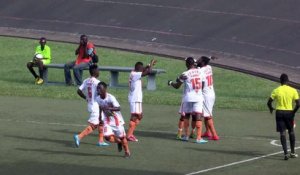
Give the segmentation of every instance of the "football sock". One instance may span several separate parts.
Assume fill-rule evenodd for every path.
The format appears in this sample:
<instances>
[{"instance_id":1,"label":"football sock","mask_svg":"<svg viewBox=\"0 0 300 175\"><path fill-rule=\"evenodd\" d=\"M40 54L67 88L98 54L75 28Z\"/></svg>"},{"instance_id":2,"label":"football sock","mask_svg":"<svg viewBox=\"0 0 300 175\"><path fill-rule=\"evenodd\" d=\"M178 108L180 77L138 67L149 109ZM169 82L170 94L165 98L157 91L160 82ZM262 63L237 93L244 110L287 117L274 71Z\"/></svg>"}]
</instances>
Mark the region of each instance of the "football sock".
<instances>
[{"instance_id":1,"label":"football sock","mask_svg":"<svg viewBox=\"0 0 300 175\"><path fill-rule=\"evenodd\" d=\"M39 73L41 78L43 79L44 78L43 75L43 70L41 69L39 69Z\"/></svg>"},{"instance_id":2,"label":"football sock","mask_svg":"<svg viewBox=\"0 0 300 175\"><path fill-rule=\"evenodd\" d=\"M206 125L208 126L205 126L209 129L207 129L208 133L210 131L212 135L213 136L217 136L217 133L214 126L213 119L211 118L207 120L207 124Z\"/></svg>"},{"instance_id":3,"label":"football sock","mask_svg":"<svg viewBox=\"0 0 300 175\"><path fill-rule=\"evenodd\" d=\"M294 150L295 146L295 136L294 131L290 131L292 132L289 132L289 136L291 151L291 153L295 153L295 148Z\"/></svg>"},{"instance_id":4,"label":"football sock","mask_svg":"<svg viewBox=\"0 0 300 175\"><path fill-rule=\"evenodd\" d=\"M78 136L80 140L84 137L88 135L93 132L93 128L90 126L89 126L85 128Z\"/></svg>"},{"instance_id":5,"label":"football sock","mask_svg":"<svg viewBox=\"0 0 300 175\"><path fill-rule=\"evenodd\" d=\"M136 127L136 123L134 121L130 121L129 126L128 133L127 134L128 136L132 136L134 131Z\"/></svg>"},{"instance_id":6,"label":"football sock","mask_svg":"<svg viewBox=\"0 0 300 175\"><path fill-rule=\"evenodd\" d=\"M202 128L202 121L196 121L197 135L197 140L201 140Z\"/></svg>"},{"instance_id":7,"label":"football sock","mask_svg":"<svg viewBox=\"0 0 300 175\"><path fill-rule=\"evenodd\" d=\"M100 143L104 142L104 135L103 130L103 126L99 126L98 128L99 138L99 142L102 142Z\"/></svg>"},{"instance_id":8,"label":"football sock","mask_svg":"<svg viewBox=\"0 0 300 175\"><path fill-rule=\"evenodd\" d=\"M286 137L284 133L281 133L280 138L283 150L285 155L288 154L287 149Z\"/></svg>"},{"instance_id":9,"label":"football sock","mask_svg":"<svg viewBox=\"0 0 300 175\"><path fill-rule=\"evenodd\" d=\"M129 149L128 142L126 138L123 138L121 141L123 147L125 152L128 153L129 153Z\"/></svg>"}]
</instances>

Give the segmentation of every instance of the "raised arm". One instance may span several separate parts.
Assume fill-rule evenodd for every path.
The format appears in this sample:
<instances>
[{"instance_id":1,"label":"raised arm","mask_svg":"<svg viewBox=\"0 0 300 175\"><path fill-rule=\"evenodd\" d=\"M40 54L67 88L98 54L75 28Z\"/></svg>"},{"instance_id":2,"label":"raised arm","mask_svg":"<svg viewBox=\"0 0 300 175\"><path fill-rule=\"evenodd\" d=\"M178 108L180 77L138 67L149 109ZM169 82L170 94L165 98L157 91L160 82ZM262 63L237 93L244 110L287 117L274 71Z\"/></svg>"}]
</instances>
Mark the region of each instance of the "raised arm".
<instances>
[{"instance_id":1,"label":"raised arm","mask_svg":"<svg viewBox=\"0 0 300 175\"><path fill-rule=\"evenodd\" d=\"M152 59L150 63L151 64L148 64L145 68L142 73L142 77L145 76L149 75L151 73L152 69L152 68L156 63L157 61L154 59Z\"/></svg>"}]
</instances>

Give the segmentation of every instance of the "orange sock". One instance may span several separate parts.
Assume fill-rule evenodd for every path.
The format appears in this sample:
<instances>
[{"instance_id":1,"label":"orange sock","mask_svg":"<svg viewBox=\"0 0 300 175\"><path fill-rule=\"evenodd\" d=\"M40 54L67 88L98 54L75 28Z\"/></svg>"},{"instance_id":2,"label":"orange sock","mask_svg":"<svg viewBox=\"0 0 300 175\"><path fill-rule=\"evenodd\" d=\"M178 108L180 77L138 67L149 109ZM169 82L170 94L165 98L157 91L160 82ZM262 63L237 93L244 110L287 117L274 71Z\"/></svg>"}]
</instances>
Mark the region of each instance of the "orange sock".
<instances>
[{"instance_id":1,"label":"orange sock","mask_svg":"<svg viewBox=\"0 0 300 175\"><path fill-rule=\"evenodd\" d=\"M134 131L136 127L136 123L134 121L130 121L129 126L129 128L127 134L128 136L132 136Z\"/></svg>"},{"instance_id":2,"label":"orange sock","mask_svg":"<svg viewBox=\"0 0 300 175\"><path fill-rule=\"evenodd\" d=\"M123 138L121 141L123 147L125 152L127 153L131 152L129 150L128 142L126 138Z\"/></svg>"},{"instance_id":3,"label":"orange sock","mask_svg":"<svg viewBox=\"0 0 300 175\"><path fill-rule=\"evenodd\" d=\"M80 140L86 136L93 132L93 128L90 126L89 126L85 128L78 136Z\"/></svg>"},{"instance_id":4,"label":"orange sock","mask_svg":"<svg viewBox=\"0 0 300 175\"><path fill-rule=\"evenodd\" d=\"M98 129L99 137L99 141L100 143L104 142L104 138L103 127L102 125L99 125Z\"/></svg>"},{"instance_id":5,"label":"orange sock","mask_svg":"<svg viewBox=\"0 0 300 175\"><path fill-rule=\"evenodd\" d=\"M197 135L197 140L201 140L202 136L201 138L202 130L202 121L200 120L201 121L196 121Z\"/></svg>"},{"instance_id":6,"label":"orange sock","mask_svg":"<svg viewBox=\"0 0 300 175\"><path fill-rule=\"evenodd\" d=\"M209 129L211 132L213 136L217 136L217 133L214 126L213 119L211 118L208 120L207 121Z\"/></svg>"}]
</instances>

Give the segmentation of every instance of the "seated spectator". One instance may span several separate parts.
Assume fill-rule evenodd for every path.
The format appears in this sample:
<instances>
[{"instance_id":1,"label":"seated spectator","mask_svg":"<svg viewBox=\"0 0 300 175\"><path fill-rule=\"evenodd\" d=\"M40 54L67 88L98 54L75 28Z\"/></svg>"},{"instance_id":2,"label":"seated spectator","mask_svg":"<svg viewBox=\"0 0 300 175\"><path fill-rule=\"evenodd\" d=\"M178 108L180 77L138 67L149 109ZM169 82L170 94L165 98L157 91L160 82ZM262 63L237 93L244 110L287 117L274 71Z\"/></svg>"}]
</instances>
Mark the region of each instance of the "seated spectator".
<instances>
[{"instance_id":1,"label":"seated spectator","mask_svg":"<svg viewBox=\"0 0 300 175\"><path fill-rule=\"evenodd\" d=\"M80 43L78 47L75 51L75 55L77 55L77 59L76 60L65 64L64 71L65 75L65 79L66 85L73 85L73 81L71 75L70 69L73 69L73 73L76 84L79 86L82 84L82 73L83 69L89 67L90 64L92 64L92 57L96 56L96 51L93 43L89 42L88 41L88 37L85 35L81 35L80 38Z\"/></svg>"},{"instance_id":2,"label":"seated spectator","mask_svg":"<svg viewBox=\"0 0 300 175\"><path fill-rule=\"evenodd\" d=\"M35 79L35 84L41 85L44 81L43 80L43 75L44 65L50 64L51 62L51 50L49 46L47 45L46 44L46 38L42 37L39 42L40 44L40 45L36 47L35 54L33 60L27 63L27 67L34 77ZM39 71L39 77L36 73L33 68L34 66L38 67Z\"/></svg>"}]
</instances>

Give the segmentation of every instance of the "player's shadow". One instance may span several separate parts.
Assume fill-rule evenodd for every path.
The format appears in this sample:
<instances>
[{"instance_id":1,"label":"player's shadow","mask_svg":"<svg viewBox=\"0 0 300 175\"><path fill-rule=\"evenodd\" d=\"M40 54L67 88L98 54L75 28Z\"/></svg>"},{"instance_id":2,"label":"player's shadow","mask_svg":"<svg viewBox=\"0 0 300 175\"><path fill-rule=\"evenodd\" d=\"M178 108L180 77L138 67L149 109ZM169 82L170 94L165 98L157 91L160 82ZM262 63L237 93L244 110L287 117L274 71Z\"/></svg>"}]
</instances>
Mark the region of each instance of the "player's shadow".
<instances>
[{"instance_id":1,"label":"player's shadow","mask_svg":"<svg viewBox=\"0 0 300 175\"><path fill-rule=\"evenodd\" d=\"M22 136L5 135L4 136L4 137L8 137L18 139L29 140L39 142L47 142L54 143L58 144L57 143L65 146L66 147L75 147L73 140L72 141L70 136L70 140L60 140L45 138L28 137ZM94 144L81 142L81 144L96 145Z\"/></svg>"},{"instance_id":2,"label":"player's shadow","mask_svg":"<svg viewBox=\"0 0 300 175\"><path fill-rule=\"evenodd\" d=\"M138 137L156 138L163 139L175 140L176 134L166 132L144 131L137 130L133 132L135 133L134 134ZM51 131L62 133L74 134L74 132L66 129L62 129L64 130L53 130ZM98 137L98 134L96 134L97 131L90 135L93 136ZM127 130L126 131L127 133Z\"/></svg>"},{"instance_id":3,"label":"player's shadow","mask_svg":"<svg viewBox=\"0 0 300 175\"><path fill-rule=\"evenodd\" d=\"M96 152L94 153L84 153L75 151L71 152L63 151L52 150L42 149L35 149L21 148L17 148L15 149L19 151L32 152L39 152L47 154L51 154L51 155L55 154L62 155L67 155L84 156L89 157L93 156L110 157L123 157L123 155L114 155L100 154Z\"/></svg>"},{"instance_id":4,"label":"player's shadow","mask_svg":"<svg viewBox=\"0 0 300 175\"><path fill-rule=\"evenodd\" d=\"M178 175L178 173L163 172L152 170L153 171L146 170L142 170L135 168L119 168L116 166L112 167L101 166L100 162L98 166L91 166L85 165L87 161L85 160L80 161L76 164L69 162L65 163L45 162L44 163L42 159L38 161L30 161L26 160L22 161L18 161L11 163L0 163L0 170L1 174L7 174L11 175L16 174L30 174L51 175L55 174L60 175L60 174L67 175L73 175L96 174L107 174L112 175L116 174L127 175L154 175L152 174L159 175Z\"/></svg>"},{"instance_id":5,"label":"player's shadow","mask_svg":"<svg viewBox=\"0 0 300 175\"><path fill-rule=\"evenodd\" d=\"M279 139L279 135L278 137L274 136L260 135L248 135L247 137L259 138L264 139L274 140L278 140Z\"/></svg>"},{"instance_id":6,"label":"player's shadow","mask_svg":"<svg viewBox=\"0 0 300 175\"><path fill-rule=\"evenodd\" d=\"M175 134L164 132L157 132L145 131L141 131L137 130L133 133L138 137L143 137L154 138L165 139L172 140L176 141L176 134L174 133Z\"/></svg>"},{"instance_id":7,"label":"player's shadow","mask_svg":"<svg viewBox=\"0 0 300 175\"><path fill-rule=\"evenodd\" d=\"M224 154L238 155L249 156L253 157L260 156L264 155L264 154L258 151L247 151L231 150L227 150L215 149L199 148L190 147L186 147L186 149L190 149L191 150L204 152L208 153L206 152L211 152L213 154L217 153Z\"/></svg>"}]
</instances>

